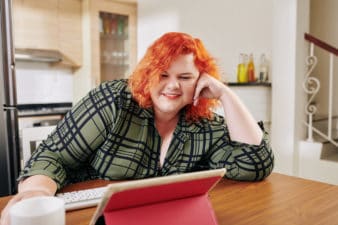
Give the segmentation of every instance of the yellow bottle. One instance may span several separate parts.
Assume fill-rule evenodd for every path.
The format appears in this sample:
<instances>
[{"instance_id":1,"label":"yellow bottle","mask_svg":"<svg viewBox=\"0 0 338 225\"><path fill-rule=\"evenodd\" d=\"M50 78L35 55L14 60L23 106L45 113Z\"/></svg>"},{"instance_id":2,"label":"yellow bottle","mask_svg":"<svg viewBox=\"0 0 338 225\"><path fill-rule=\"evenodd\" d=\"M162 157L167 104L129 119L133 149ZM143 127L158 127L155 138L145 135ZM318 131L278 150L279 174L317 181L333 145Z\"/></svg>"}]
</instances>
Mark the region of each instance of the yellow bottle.
<instances>
[{"instance_id":1,"label":"yellow bottle","mask_svg":"<svg viewBox=\"0 0 338 225\"><path fill-rule=\"evenodd\" d=\"M247 70L246 61L247 56L244 54L240 54L240 58L239 62L240 61L237 67L237 82L240 83L244 83L248 82Z\"/></svg>"}]
</instances>

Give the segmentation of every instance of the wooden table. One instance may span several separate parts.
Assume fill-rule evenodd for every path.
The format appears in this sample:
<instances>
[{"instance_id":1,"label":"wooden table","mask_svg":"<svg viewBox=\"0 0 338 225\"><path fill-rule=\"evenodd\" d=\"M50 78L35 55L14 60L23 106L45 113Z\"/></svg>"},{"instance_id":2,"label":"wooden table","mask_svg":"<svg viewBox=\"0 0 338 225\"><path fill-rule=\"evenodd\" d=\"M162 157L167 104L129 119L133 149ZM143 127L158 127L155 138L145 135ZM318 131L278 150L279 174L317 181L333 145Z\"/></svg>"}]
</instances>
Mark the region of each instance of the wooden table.
<instances>
[{"instance_id":1,"label":"wooden table","mask_svg":"<svg viewBox=\"0 0 338 225\"><path fill-rule=\"evenodd\" d=\"M211 201L220 225L284 225L310 225L314 224L319 225L331 225L338 224L338 186L321 183L279 174L273 172L266 180L259 182L238 182L224 179L211 191L210 196ZM90 219L94 212L95 208L91 208L66 213L66 225L88 225ZM63 190L68 191L105 185L107 181L90 181L69 186ZM0 199L0 209L2 210L11 197L4 197Z\"/></svg>"}]
</instances>

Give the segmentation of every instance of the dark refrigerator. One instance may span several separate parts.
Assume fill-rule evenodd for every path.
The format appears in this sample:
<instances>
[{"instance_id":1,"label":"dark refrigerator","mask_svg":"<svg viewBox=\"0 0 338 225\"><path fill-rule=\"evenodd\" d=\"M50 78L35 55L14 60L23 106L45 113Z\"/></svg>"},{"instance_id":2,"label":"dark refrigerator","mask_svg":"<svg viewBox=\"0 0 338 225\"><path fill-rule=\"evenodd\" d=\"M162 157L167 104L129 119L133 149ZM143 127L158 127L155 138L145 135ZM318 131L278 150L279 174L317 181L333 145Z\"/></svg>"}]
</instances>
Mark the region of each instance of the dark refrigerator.
<instances>
[{"instance_id":1,"label":"dark refrigerator","mask_svg":"<svg viewBox=\"0 0 338 225\"><path fill-rule=\"evenodd\" d=\"M18 114L16 106L17 102L16 98L15 81L15 65L13 44L12 31L11 4L11 0L1 0L0 5L1 9L0 20L1 31L0 40L0 53L1 51L0 60L0 180L0 196L3 196L16 193L17 189L17 184L16 180L20 169L20 160L18 122Z\"/></svg>"}]
</instances>

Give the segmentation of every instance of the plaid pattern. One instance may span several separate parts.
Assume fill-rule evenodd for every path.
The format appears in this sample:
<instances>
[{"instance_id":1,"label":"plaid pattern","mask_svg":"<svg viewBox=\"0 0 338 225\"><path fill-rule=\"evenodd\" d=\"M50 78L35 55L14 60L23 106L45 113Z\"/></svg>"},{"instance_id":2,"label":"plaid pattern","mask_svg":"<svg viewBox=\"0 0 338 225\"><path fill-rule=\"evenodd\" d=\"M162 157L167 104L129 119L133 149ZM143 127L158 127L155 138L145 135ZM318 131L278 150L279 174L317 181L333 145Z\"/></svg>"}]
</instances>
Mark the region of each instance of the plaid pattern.
<instances>
[{"instance_id":1,"label":"plaid pattern","mask_svg":"<svg viewBox=\"0 0 338 225\"><path fill-rule=\"evenodd\" d=\"M67 113L63 120L58 123L57 127L39 146L30 159L21 173L19 179L29 176L39 174L47 175L56 181L59 189L69 183L95 178L108 179L134 179L182 173L192 171L225 167L228 171L226 176L233 179L242 180L261 180L272 172L274 158L265 132L262 144L255 146L231 141L223 118L216 115L212 121L204 119L194 123L186 123L183 109L171 142L162 169L159 165L161 139L154 125L154 117L152 109L143 109L134 101L128 88L126 80L116 80L114 81L106 82L94 89Z\"/></svg>"}]
</instances>

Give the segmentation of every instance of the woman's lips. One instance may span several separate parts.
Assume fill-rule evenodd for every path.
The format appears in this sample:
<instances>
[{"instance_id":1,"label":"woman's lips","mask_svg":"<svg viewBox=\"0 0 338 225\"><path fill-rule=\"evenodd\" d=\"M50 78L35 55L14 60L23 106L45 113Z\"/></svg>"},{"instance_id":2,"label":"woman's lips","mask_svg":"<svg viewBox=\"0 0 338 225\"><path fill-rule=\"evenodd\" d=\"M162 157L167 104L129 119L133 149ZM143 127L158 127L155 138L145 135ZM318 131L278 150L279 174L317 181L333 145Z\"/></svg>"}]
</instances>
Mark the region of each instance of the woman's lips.
<instances>
[{"instance_id":1,"label":"woman's lips","mask_svg":"<svg viewBox=\"0 0 338 225\"><path fill-rule=\"evenodd\" d=\"M172 93L163 93L163 97L164 96L170 99L175 99L180 97L181 95L180 94Z\"/></svg>"}]
</instances>

